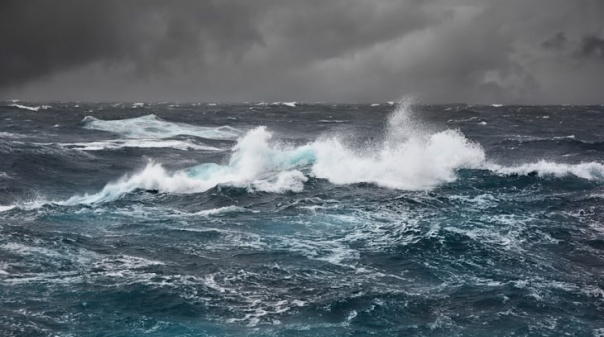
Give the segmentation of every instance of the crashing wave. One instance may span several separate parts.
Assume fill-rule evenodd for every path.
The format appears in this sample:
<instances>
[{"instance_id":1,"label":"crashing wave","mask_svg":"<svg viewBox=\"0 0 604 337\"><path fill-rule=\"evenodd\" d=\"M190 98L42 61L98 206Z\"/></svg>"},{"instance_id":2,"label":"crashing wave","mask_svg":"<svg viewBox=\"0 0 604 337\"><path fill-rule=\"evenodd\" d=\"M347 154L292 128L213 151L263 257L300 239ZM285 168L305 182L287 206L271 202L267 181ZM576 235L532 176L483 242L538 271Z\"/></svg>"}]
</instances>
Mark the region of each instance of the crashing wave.
<instances>
[{"instance_id":1,"label":"crashing wave","mask_svg":"<svg viewBox=\"0 0 604 337\"><path fill-rule=\"evenodd\" d=\"M273 134L264 127L257 127L239 139L227 164L206 163L183 170L170 172L157 163L150 163L141 171L108 184L99 192L91 195L75 196L60 204L89 204L115 200L132 191L140 189L171 193L200 193L221 184L227 184L251 190L278 193L302 191L309 176L325 179L334 184L372 183L383 187L405 190L421 190L433 188L439 184L456 180L455 171L464 168L477 168L483 164L485 156L481 147L467 139L458 131L448 130L431 134L422 129L409 115L409 105L403 102L390 119L386 139L376 146L361 149L350 146L337 137L316 140L306 145L294 147L272 142ZM144 117L155 122L155 117Z\"/></svg>"},{"instance_id":2,"label":"crashing wave","mask_svg":"<svg viewBox=\"0 0 604 337\"><path fill-rule=\"evenodd\" d=\"M378 143L362 147L354 146L335 136L318 139L301 146L292 146L274 141L272 133L262 126L251 130L238 139L226 164L206 163L185 169L173 171L166 170L161 164L150 162L142 170L109 183L100 191L94 194L76 195L67 200L51 203L59 205L94 204L116 200L127 194L139 189L164 193L200 193L220 185L227 185L246 189L251 192L258 191L274 193L301 192L310 177L321 178L337 185L368 183L387 188L411 191L432 189L444 183L455 181L457 171L463 169L487 170L498 175L531 175L560 177L573 176L589 180L604 179L604 165L599 163L563 164L544 161L514 166L502 166L486 160L484 151L480 145L469 140L459 130L432 131L412 116L409 102L401 102L389 119L384 139ZM111 129L129 136L151 136L183 134L220 133L216 137L227 136L231 137L236 131L209 128L166 122L152 115L121 121L103 121L88 116L85 121L88 128ZM142 124L138 129L133 124Z\"/></svg>"}]
</instances>

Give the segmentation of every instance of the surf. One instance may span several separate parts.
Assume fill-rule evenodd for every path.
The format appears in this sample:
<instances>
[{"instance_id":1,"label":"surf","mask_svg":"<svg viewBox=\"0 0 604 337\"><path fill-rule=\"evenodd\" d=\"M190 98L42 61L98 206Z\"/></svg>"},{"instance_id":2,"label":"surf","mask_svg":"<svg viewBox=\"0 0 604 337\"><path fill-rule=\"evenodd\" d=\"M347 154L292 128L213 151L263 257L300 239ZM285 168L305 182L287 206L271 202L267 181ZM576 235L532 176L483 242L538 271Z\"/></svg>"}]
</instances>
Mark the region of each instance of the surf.
<instances>
[{"instance_id":1,"label":"surf","mask_svg":"<svg viewBox=\"0 0 604 337\"><path fill-rule=\"evenodd\" d=\"M35 205L50 204L69 206L81 204L88 205L115 201L137 190L152 191L156 193L189 194L205 192L220 185L226 185L244 189L251 193L259 192L276 193L301 193L309 179L322 179L334 185L346 185L366 183L385 188L404 191L426 191L457 180L459 170L484 170L498 176L523 175L560 178L571 176L589 180L604 180L604 165L596 162L575 164L569 164L541 161L505 166L487 160L485 152L481 145L469 139L458 129L435 130L415 115L411 107L411 100L401 100L387 119L382 139L370 143L358 144L347 140L355 135L323 135L302 145L294 145L276 137L274 133L263 126L258 126L240 135L223 162L208 162L177 170L166 169L161 163L151 160L139 170L108 183L97 193L77 194L66 200L42 202L36 200ZM127 139L116 143L118 147L145 139L162 139L166 137L185 134L223 139L232 138L241 131L228 126L215 128L164 121L153 114L129 119L105 121L91 117L84 118L84 128L108 131L120 134ZM86 149L94 150L108 146L104 144L84 144ZM213 148L188 146L184 149L198 151L217 150ZM17 207L31 207L23 206L1 206L0 213ZM72 144L77 147L83 144Z\"/></svg>"},{"instance_id":2,"label":"surf","mask_svg":"<svg viewBox=\"0 0 604 337\"><path fill-rule=\"evenodd\" d=\"M448 130L431 133L429 128L422 126L411 114L410 101L402 101L388 120L385 137L380 142L362 147L355 147L337 136L325 136L300 146L293 146L275 138L273 133L263 126L256 127L238 139L226 163L206 163L180 170L170 172L159 163L151 161L141 170L109 183L100 191L93 194L77 195L59 204L90 204L113 201L137 189L149 190L165 193L201 193L221 184L244 188L251 192L257 191L274 193L301 192L309 178L325 179L333 184L340 185L360 183L370 183L381 187L404 190L426 190L456 179L456 170L467 168L478 168L485 162L485 154L479 144L469 141L460 131ZM112 123L88 118L87 128L109 128ZM152 124L161 123L155 116L150 115L129 120L143 120ZM179 125L179 132L190 127Z\"/></svg>"}]
</instances>

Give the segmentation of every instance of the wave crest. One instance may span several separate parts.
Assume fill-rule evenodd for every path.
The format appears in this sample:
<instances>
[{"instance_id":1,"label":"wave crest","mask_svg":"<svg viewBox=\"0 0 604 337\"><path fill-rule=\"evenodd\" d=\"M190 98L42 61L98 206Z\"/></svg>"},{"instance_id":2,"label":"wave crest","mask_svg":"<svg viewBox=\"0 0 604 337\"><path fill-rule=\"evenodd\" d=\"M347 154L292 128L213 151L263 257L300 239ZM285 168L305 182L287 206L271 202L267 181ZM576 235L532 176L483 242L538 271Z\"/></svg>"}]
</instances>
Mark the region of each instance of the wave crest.
<instances>
[{"instance_id":1,"label":"wave crest","mask_svg":"<svg viewBox=\"0 0 604 337\"><path fill-rule=\"evenodd\" d=\"M119 134L126 138L152 139L173 137L180 135L186 135L219 140L233 140L241 136L242 131L229 126L211 127L198 126L181 123L168 122L152 114L134 118L118 120L103 120L88 116L83 119L84 128L110 132Z\"/></svg>"},{"instance_id":2,"label":"wave crest","mask_svg":"<svg viewBox=\"0 0 604 337\"><path fill-rule=\"evenodd\" d=\"M137 189L154 190L170 193L194 193L203 192L220 184L227 184L255 191L278 193L302 191L309 176L326 179L333 184L372 183L383 187L405 190L419 190L432 188L442 183L456 180L455 170L480 167L484 163L485 155L481 147L465 138L460 131L450 130L430 134L409 115L408 104L401 104L389 121L386 139L376 147L356 148L347 145L337 137L322 139L297 147L280 144L272 140L273 134L264 127L258 127L250 131L238 140L226 165L207 163L170 173L158 163L150 163L141 171L108 184L97 194L71 197L65 204L83 203L88 204L114 200ZM144 116L146 120L156 121L155 117Z\"/></svg>"},{"instance_id":3,"label":"wave crest","mask_svg":"<svg viewBox=\"0 0 604 337\"><path fill-rule=\"evenodd\" d=\"M604 179L604 164L593 162L574 164L557 163L541 160L541 161L513 166L503 166L490 163L485 166L485 168L497 174L504 175L536 175L542 177L552 176L558 178L569 176L574 176L588 180L600 180Z\"/></svg>"}]
</instances>

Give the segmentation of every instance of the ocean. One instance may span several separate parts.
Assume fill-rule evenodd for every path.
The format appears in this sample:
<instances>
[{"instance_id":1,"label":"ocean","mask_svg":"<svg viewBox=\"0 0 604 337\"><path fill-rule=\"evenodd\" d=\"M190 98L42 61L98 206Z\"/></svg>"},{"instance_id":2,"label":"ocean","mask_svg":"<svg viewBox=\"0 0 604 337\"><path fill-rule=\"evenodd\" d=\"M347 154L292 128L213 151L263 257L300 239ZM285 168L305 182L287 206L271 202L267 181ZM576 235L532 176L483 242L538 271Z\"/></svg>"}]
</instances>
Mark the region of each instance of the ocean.
<instances>
[{"instance_id":1,"label":"ocean","mask_svg":"<svg viewBox=\"0 0 604 337\"><path fill-rule=\"evenodd\" d=\"M558 336L604 336L604 106L421 105L409 101L375 104L238 103L232 104L32 102L0 101L0 336Z\"/></svg>"}]
</instances>

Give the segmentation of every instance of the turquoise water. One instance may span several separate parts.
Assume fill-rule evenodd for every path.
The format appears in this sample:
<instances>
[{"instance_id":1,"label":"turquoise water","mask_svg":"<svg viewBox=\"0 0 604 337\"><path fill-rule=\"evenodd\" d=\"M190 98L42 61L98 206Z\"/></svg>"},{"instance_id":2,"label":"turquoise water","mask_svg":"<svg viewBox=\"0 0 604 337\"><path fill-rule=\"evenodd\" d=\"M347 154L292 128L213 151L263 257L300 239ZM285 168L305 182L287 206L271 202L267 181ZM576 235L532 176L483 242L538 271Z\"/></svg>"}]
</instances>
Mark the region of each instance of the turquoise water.
<instances>
[{"instance_id":1,"label":"turquoise water","mask_svg":"<svg viewBox=\"0 0 604 337\"><path fill-rule=\"evenodd\" d=\"M0 109L0 330L4 336L558 336L604 336L604 309L602 200L604 196L602 106L449 106L300 104L296 106L245 104L147 104L135 109L129 104L46 103L50 108L33 111L20 109L7 102Z\"/></svg>"}]
</instances>

